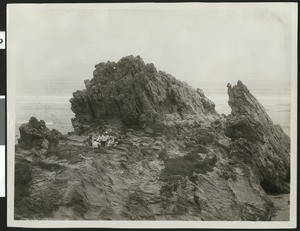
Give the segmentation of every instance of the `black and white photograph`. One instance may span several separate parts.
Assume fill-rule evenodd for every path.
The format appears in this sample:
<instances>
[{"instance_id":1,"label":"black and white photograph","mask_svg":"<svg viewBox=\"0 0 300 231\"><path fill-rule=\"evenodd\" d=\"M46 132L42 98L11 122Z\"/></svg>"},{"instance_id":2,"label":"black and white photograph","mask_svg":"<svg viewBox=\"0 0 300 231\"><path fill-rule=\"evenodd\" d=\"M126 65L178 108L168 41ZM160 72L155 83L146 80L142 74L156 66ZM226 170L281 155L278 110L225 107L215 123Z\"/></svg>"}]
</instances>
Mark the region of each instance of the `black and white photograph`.
<instances>
[{"instance_id":1,"label":"black and white photograph","mask_svg":"<svg viewBox=\"0 0 300 231\"><path fill-rule=\"evenodd\" d=\"M297 3L101 3L95 4L7 4L7 101L8 173L7 177L8 225L23 227L128 227L193 228L294 227L296 223L297 133Z\"/></svg>"}]
</instances>

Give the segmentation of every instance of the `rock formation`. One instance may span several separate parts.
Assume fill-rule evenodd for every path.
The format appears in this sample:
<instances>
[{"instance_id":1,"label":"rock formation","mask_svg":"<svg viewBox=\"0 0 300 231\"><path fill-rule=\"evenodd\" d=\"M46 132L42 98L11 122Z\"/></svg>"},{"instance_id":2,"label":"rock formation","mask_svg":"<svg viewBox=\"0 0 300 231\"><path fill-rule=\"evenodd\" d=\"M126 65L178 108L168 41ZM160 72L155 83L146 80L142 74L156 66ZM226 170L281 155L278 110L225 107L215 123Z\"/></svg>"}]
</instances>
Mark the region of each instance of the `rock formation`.
<instances>
[{"instance_id":1,"label":"rock formation","mask_svg":"<svg viewBox=\"0 0 300 231\"><path fill-rule=\"evenodd\" d=\"M75 118L71 121L75 130L81 134L89 129L91 124L98 124L106 120L110 120L116 118L126 125L138 125L146 127L153 127L158 124L160 127L162 122L170 119L178 118L193 119L202 115L211 119L218 117L216 112L214 103L208 99L200 89L195 90L186 84L177 80L171 75L161 71L157 71L153 64L145 64L139 56L127 56L116 62L99 63L95 65L94 76L91 80L85 80L86 89L73 93L73 97L70 101L72 110L75 114Z\"/></svg>"},{"instance_id":2,"label":"rock formation","mask_svg":"<svg viewBox=\"0 0 300 231\"><path fill-rule=\"evenodd\" d=\"M249 91L245 85L240 80L235 87L228 86L229 104L232 109L232 113L227 117L225 134L234 140L232 144L231 155L236 157L241 161L247 161L244 159L248 159L253 162L253 168L255 168L258 173L262 185L268 190L282 192L289 192L289 187L287 183L289 183L290 161L290 139L283 131L279 125L275 125L267 114L264 108L254 96ZM239 148L248 149L248 153L244 156L240 156Z\"/></svg>"},{"instance_id":3,"label":"rock formation","mask_svg":"<svg viewBox=\"0 0 300 231\"><path fill-rule=\"evenodd\" d=\"M289 139L278 126L274 125L262 106L240 81L235 87L228 86L229 102L233 112L225 118L215 111L214 105L203 93L200 89L196 90L161 71L157 71L153 64L145 64L140 57L129 56L117 61L97 64L93 79L85 81L86 89L74 93L70 101L75 117L72 121L76 133L70 133L67 139L60 139L55 148L48 148L39 160L29 158L33 146L40 146L49 132L44 123L33 120L20 128L21 136L17 150L16 188L27 193L17 193L15 203L15 219L53 219L124 220L269 220L274 206L265 192L287 192L289 176ZM121 142L115 147L103 147L96 149L82 145L82 141L90 135L97 135L98 126L110 131Z\"/></svg>"},{"instance_id":4,"label":"rock formation","mask_svg":"<svg viewBox=\"0 0 300 231\"><path fill-rule=\"evenodd\" d=\"M18 141L19 146L24 149L41 148L48 148L48 146L52 147L57 145L59 141L63 136L60 132L54 129L50 130L47 128L45 123L43 120L39 121L34 117L31 117L28 123L24 124L21 125L19 129L20 133L20 138Z\"/></svg>"}]
</instances>

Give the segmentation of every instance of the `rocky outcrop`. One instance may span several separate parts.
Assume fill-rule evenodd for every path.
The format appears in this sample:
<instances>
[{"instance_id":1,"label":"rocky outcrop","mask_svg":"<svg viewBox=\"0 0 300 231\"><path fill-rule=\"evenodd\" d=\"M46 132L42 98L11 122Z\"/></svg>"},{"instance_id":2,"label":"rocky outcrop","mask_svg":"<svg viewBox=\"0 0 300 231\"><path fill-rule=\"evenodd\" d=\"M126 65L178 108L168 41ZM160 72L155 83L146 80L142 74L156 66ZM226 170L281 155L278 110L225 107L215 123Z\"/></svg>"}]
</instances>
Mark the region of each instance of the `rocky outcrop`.
<instances>
[{"instance_id":1,"label":"rocky outcrop","mask_svg":"<svg viewBox=\"0 0 300 231\"><path fill-rule=\"evenodd\" d=\"M31 117L28 123L24 124L21 125L19 129L20 133L20 139L18 139L18 146L21 148L28 150L28 149L37 148L42 148L46 149L51 148L57 146L59 140L63 138L63 136L60 132L55 129L49 130L46 126L45 122L42 120L38 121L35 117Z\"/></svg>"},{"instance_id":2,"label":"rocky outcrop","mask_svg":"<svg viewBox=\"0 0 300 231\"><path fill-rule=\"evenodd\" d=\"M177 80L169 74L156 70L152 64L145 64L140 57L127 56L116 63L110 62L97 64L91 81L85 81L86 89L74 93L70 101L75 117L72 122L77 134L71 133L66 137L58 138L55 148L47 148L39 159L30 158L31 147L40 146L54 134L48 130L43 122L32 119L20 129L21 137L16 151L17 173L16 188L15 219L94 220L233 220L264 221L269 220L272 213L273 205L265 191L287 192L289 172L289 139L278 126L274 125L262 106L240 81L235 87L228 86L229 102L233 112L227 116L221 116L214 110L214 105L203 93L200 89L196 90ZM94 129L99 127L112 133L119 142L115 147L94 148L82 145L84 140L90 135L99 135Z\"/></svg>"},{"instance_id":3,"label":"rocky outcrop","mask_svg":"<svg viewBox=\"0 0 300 231\"><path fill-rule=\"evenodd\" d=\"M16 206L16 219L45 219L64 220L68 219L89 220L270 220L272 204L263 190L255 176L249 173L247 168L230 166L227 150L217 146L214 142L197 144L189 136L187 140L182 140L161 135L147 135L144 130L134 130L115 127L106 127L106 129L113 129L118 136L123 138L117 147L105 147L98 149L81 146L81 142L71 144L69 140L80 140L87 137L73 135L70 139L60 143L57 148L47 152L43 163L32 161L31 166L32 178L27 193L24 197L18 198ZM228 145L229 140L221 136L212 128L205 128L213 133L218 142Z\"/></svg>"},{"instance_id":4,"label":"rocky outcrop","mask_svg":"<svg viewBox=\"0 0 300 231\"><path fill-rule=\"evenodd\" d=\"M228 85L229 104L233 112L227 117L225 134L230 137L234 141L231 145L231 157L235 158L239 161L249 162L257 173L263 187L267 190L278 192L289 192L290 158L290 139L284 132L279 125L275 125L267 114L264 108L254 96L249 91L245 85L240 81L238 81L237 85L232 87Z\"/></svg>"},{"instance_id":5,"label":"rocky outcrop","mask_svg":"<svg viewBox=\"0 0 300 231\"><path fill-rule=\"evenodd\" d=\"M127 56L116 62L99 63L95 67L92 80L85 80L86 89L72 93L74 97L70 99L72 111L75 113L75 117L72 121L75 130L81 133L87 131L90 125L101 124L105 121L110 120L114 118L121 121L124 125L138 125L146 127L153 127L171 119L200 119L204 114L206 119L212 120L219 116L216 112L214 103L208 99L200 89L195 90L186 84L176 79L169 74L157 70L153 64L145 64L143 60L138 56Z\"/></svg>"}]
</instances>

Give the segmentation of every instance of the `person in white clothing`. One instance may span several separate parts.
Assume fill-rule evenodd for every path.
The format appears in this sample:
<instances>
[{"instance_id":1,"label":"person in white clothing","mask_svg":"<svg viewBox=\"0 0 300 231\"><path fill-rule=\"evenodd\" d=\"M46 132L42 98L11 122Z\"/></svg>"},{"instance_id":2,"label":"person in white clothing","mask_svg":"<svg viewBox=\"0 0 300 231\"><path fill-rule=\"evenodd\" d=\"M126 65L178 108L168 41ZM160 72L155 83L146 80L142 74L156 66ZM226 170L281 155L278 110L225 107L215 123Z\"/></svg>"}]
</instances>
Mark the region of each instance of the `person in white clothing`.
<instances>
[{"instance_id":1,"label":"person in white clothing","mask_svg":"<svg viewBox=\"0 0 300 231\"><path fill-rule=\"evenodd\" d=\"M97 140L101 145L102 146L107 146L107 143L110 138L110 135L109 137L108 132L104 132L101 136L99 135Z\"/></svg>"},{"instance_id":2,"label":"person in white clothing","mask_svg":"<svg viewBox=\"0 0 300 231\"><path fill-rule=\"evenodd\" d=\"M92 147L94 148L98 148L100 144L95 138L92 143Z\"/></svg>"}]
</instances>

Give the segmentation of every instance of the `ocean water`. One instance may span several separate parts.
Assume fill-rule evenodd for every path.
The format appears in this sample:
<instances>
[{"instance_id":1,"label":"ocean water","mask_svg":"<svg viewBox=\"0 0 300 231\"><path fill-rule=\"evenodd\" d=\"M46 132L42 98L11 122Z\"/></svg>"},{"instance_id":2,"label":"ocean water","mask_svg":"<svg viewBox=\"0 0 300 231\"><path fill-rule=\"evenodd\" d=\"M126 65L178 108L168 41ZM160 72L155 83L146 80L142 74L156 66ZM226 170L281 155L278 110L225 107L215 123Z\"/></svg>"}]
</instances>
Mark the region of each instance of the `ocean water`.
<instances>
[{"instance_id":1,"label":"ocean water","mask_svg":"<svg viewBox=\"0 0 300 231\"><path fill-rule=\"evenodd\" d=\"M35 116L39 120L44 120L48 128L52 129L56 129L64 134L68 132L73 130L71 122L71 118L74 118L74 113L70 110L71 105L69 101L71 97L67 96L23 96L16 98L16 116L15 114L16 124L15 130L17 138L19 135L19 128L21 124L28 122L31 116Z\"/></svg>"},{"instance_id":2,"label":"ocean water","mask_svg":"<svg viewBox=\"0 0 300 231\"><path fill-rule=\"evenodd\" d=\"M71 119L74 115L70 108L71 105L69 101L70 96L21 96L16 97L16 136L18 139L19 133L19 126L23 123L28 122L31 116L35 116L39 120L44 120L48 128L52 129L56 129L65 134L68 132L73 130L71 123ZM257 95L256 97L265 108L274 123L281 125L286 134L290 135L290 116L291 112L290 99L289 95ZM216 104L216 109L219 113L230 114L231 110L227 103L228 99L228 96L224 94L211 94L206 96Z\"/></svg>"}]
</instances>

